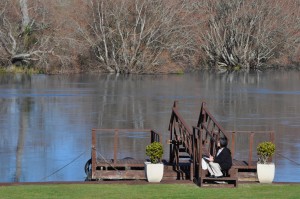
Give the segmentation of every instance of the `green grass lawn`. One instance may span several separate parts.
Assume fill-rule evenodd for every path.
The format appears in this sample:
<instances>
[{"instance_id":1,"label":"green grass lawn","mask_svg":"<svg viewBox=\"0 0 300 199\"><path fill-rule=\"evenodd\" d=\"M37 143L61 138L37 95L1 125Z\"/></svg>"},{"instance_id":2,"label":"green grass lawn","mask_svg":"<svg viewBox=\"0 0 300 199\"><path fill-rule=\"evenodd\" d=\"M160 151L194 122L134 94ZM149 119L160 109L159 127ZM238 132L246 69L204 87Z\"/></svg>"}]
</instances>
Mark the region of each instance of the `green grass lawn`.
<instances>
[{"instance_id":1,"label":"green grass lawn","mask_svg":"<svg viewBox=\"0 0 300 199\"><path fill-rule=\"evenodd\" d=\"M50 185L24 185L4 186L0 187L0 199L13 198L32 199L55 198L74 199L78 198L82 199L87 198L118 198L123 199L139 198L143 199L152 198L202 198L209 199L213 198L224 199L242 198L244 199L269 198L267 199L282 198L287 199L300 197L300 184L273 184L269 185L259 184L241 184L236 188L201 188L191 184L157 184L137 185L115 184L108 185L100 184L52 184Z\"/></svg>"}]
</instances>

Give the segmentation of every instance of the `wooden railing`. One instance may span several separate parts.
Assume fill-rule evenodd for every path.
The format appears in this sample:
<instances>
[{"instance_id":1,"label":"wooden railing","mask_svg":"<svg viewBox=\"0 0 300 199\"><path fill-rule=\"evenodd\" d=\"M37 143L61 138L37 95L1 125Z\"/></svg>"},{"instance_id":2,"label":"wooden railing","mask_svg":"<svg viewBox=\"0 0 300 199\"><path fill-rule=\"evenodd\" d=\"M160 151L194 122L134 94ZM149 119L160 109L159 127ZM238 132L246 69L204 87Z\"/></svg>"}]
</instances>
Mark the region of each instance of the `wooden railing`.
<instances>
[{"instance_id":1,"label":"wooden railing","mask_svg":"<svg viewBox=\"0 0 300 199\"><path fill-rule=\"evenodd\" d=\"M192 131L190 129L179 112L177 101L175 101L172 109L172 113L169 125L170 137L170 157L169 162L175 164L177 170L179 167L179 153L182 148L189 154L191 161L191 173L190 175L191 179L199 180L201 177L205 176L202 170L202 155L215 155L217 151L217 141L222 137L227 139L232 153L233 163L233 168L236 172L240 169L256 169L257 157L256 160L254 152L259 142L266 141L274 142L274 131L258 131L254 132L246 131L229 132L225 131L208 110L205 103L202 104L197 124ZM236 139L242 139L248 143L243 145L242 148L237 148ZM247 154L243 154L241 157L235 158L235 154L238 149L239 152L243 151L247 151ZM260 137L259 140L255 138Z\"/></svg>"},{"instance_id":2,"label":"wooden railing","mask_svg":"<svg viewBox=\"0 0 300 199\"><path fill-rule=\"evenodd\" d=\"M180 149L181 145L182 147L185 151L187 153L191 156L193 155L192 136L192 132L190 128L184 120L178 110L178 105L176 100L172 108L172 112L168 130L169 130L170 134L170 138L169 142L170 146L170 152L169 163L175 163L176 169L179 169L179 156Z\"/></svg>"},{"instance_id":3,"label":"wooden railing","mask_svg":"<svg viewBox=\"0 0 300 199\"><path fill-rule=\"evenodd\" d=\"M191 174L192 178L198 182L200 177L202 176L202 157L205 153L205 155L209 155L210 154L206 154L205 149L210 148L211 148L211 144L215 142L215 140L214 136L206 129L204 132L201 128L197 127L193 127L193 169Z\"/></svg>"},{"instance_id":4,"label":"wooden railing","mask_svg":"<svg viewBox=\"0 0 300 199\"><path fill-rule=\"evenodd\" d=\"M207 141L205 142L210 143L206 149L208 150L211 155L215 155L217 148L217 142L219 138L224 137L228 140L229 140L229 135L216 120L208 110L205 102L203 102L201 108L197 124L198 130L204 133L203 138Z\"/></svg>"},{"instance_id":5,"label":"wooden railing","mask_svg":"<svg viewBox=\"0 0 300 199\"><path fill-rule=\"evenodd\" d=\"M261 142L268 141L272 142L273 144L275 141L275 135L274 131L228 131L228 132L231 136L230 142L230 146L233 159L238 159L243 162L247 163L247 167L250 169L252 168L256 168L256 165L257 159L254 159L257 145ZM242 149L237 149L236 142L237 137L238 138L242 138L245 140L244 145L242 145L244 150L245 147L248 148L248 155L245 156L248 158L245 158L235 157L235 153L237 150L241 150Z\"/></svg>"},{"instance_id":6,"label":"wooden railing","mask_svg":"<svg viewBox=\"0 0 300 199\"><path fill-rule=\"evenodd\" d=\"M175 101L172 110L171 118L169 124L170 138L169 142L170 146L170 154L169 163L175 163L176 169L179 169L179 157L180 147L186 150L190 157L193 165L193 169L191 169L191 173L195 173L200 174L199 169L201 165L201 158L203 154L210 155L208 154L215 155L217 148L217 140L221 137L226 137L228 140L228 135L222 127L218 123L205 106L205 103L202 103L200 114L198 120L197 127L194 127L192 131L183 118L179 112L178 107L178 103L179 102ZM195 171L196 168L199 171ZM193 177L193 175L190 176Z\"/></svg>"},{"instance_id":7,"label":"wooden railing","mask_svg":"<svg viewBox=\"0 0 300 199\"><path fill-rule=\"evenodd\" d=\"M193 128L193 158L194 156L193 163L193 174L191 174L198 183L199 179L204 176L202 169L202 156L205 155L209 156L210 155L215 155L217 150L217 142L219 138L224 137L228 140L228 134L216 120L208 110L204 101L201 106L200 112L197 124L197 126Z\"/></svg>"},{"instance_id":8,"label":"wooden railing","mask_svg":"<svg viewBox=\"0 0 300 199\"><path fill-rule=\"evenodd\" d=\"M139 133L150 133L150 135L149 144L156 141L157 142L161 142L160 138L160 134L150 129L92 129L92 150L91 154L92 158L92 175L95 174L96 169L97 165L97 161L99 157L96 156L102 153L99 148L99 142L101 137L101 133L105 132L106 133L110 134L111 133L113 137L113 156L109 159L112 160L111 166L116 167L116 165L118 161L118 154L120 153L119 144L119 138L122 134L130 132ZM91 177L94 179L94 176Z\"/></svg>"}]
</instances>

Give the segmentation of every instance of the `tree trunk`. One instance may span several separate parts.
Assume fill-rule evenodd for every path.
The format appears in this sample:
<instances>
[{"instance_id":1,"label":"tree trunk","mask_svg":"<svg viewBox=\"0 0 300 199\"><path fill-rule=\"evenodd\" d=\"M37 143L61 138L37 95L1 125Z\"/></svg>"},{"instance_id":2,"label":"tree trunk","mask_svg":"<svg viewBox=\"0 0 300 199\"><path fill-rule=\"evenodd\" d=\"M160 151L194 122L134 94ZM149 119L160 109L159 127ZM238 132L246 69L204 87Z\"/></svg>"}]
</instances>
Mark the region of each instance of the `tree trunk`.
<instances>
[{"instance_id":1,"label":"tree trunk","mask_svg":"<svg viewBox=\"0 0 300 199\"><path fill-rule=\"evenodd\" d=\"M20 5L22 16L22 31L24 31L27 26L28 26L30 21L28 12L28 8L27 4L28 6L27 0L20 0Z\"/></svg>"}]
</instances>

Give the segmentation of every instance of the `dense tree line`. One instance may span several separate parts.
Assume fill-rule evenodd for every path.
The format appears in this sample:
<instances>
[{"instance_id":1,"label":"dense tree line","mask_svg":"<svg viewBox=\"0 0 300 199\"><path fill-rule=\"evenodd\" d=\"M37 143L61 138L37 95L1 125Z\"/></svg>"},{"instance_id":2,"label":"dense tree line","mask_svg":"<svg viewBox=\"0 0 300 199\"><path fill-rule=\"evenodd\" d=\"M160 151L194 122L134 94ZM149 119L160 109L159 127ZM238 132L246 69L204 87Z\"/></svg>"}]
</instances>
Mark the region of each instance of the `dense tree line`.
<instances>
[{"instance_id":1,"label":"dense tree line","mask_svg":"<svg viewBox=\"0 0 300 199\"><path fill-rule=\"evenodd\" d=\"M300 60L299 40L300 32L300 0L261 0L178 0L174 1L168 0L48 0L41 1L31 0L1 0L0 5L0 68L8 68L12 66L34 68L47 73L65 73L89 71L97 71L115 73L162 73L181 72L205 67L232 70L239 69L249 70L275 66L299 66Z\"/></svg>"}]
</instances>

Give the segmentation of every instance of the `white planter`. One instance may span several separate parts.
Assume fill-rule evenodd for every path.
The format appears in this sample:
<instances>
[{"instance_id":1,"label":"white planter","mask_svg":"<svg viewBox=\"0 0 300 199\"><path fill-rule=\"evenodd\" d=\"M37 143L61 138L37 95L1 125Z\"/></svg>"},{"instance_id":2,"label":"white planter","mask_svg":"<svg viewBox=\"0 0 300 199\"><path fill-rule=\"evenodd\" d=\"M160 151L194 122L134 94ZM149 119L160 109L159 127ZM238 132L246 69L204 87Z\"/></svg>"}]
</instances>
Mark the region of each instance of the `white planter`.
<instances>
[{"instance_id":1,"label":"white planter","mask_svg":"<svg viewBox=\"0 0 300 199\"><path fill-rule=\"evenodd\" d=\"M272 183L273 180L275 175L275 165L274 163L270 163L266 164L257 163L257 172L258 178L260 183Z\"/></svg>"},{"instance_id":2,"label":"white planter","mask_svg":"<svg viewBox=\"0 0 300 199\"><path fill-rule=\"evenodd\" d=\"M153 164L149 162L145 162L145 174L148 181L149 182L160 182L162 180L163 176L164 167L163 163L161 163Z\"/></svg>"}]
</instances>

